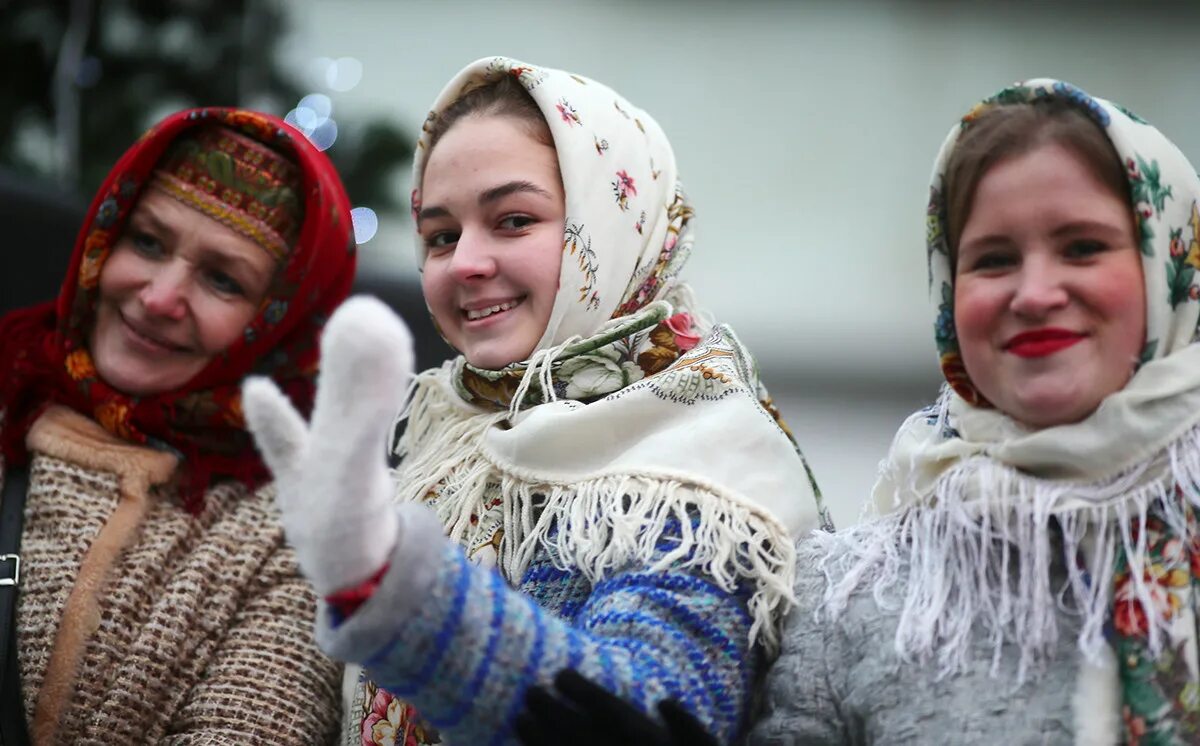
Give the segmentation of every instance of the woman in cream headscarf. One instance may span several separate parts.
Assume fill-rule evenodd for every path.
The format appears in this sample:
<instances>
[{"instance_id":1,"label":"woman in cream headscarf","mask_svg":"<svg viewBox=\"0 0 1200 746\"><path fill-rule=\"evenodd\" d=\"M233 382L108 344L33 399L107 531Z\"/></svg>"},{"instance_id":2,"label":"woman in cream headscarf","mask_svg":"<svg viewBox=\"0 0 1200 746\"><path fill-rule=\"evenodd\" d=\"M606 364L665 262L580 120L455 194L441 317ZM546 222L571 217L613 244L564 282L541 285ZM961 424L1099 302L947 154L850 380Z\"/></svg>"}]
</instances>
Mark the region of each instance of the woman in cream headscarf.
<instances>
[{"instance_id":1,"label":"woman in cream headscarf","mask_svg":"<svg viewBox=\"0 0 1200 746\"><path fill-rule=\"evenodd\" d=\"M405 329L375 304L354 300L331 321L311 433L262 385L247 388L247 412L281 487L284 519L308 575L329 604L318 637L333 656L364 665L368 676L355 686L348 737L363 744L403 738L436 743L439 730L458 743L509 741L526 690L572 665L643 708L673 696L725 741L744 731L752 687L790 600L794 537L824 521L805 464L759 382L754 363L728 327L706 324L677 276L692 247L692 210L680 189L672 150L656 122L609 88L566 72L495 58L471 64L451 81L435 104L418 149L413 207L419 233L426 301L443 334L463 355L417 377L391 488L378 448L389 412L399 407L410 364Z\"/></svg>"},{"instance_id":2,"label":"woman in cream headscarf","mask_svg":"<svg viewBox=\"0 0 1200 746\"><path fill-rule=\"evenodd\" d=\"M1195 268L1200 265L1200 181L1184 156L1160 132L1122 108L1061 82L1036 79L1003 91L975 108L951 131L936 164L928 213L931 288L937 305L936 337L947 386L937 404L909 418L897 435L874 493L879 516L844 533L822 536L800 549L797 595L802 610L789 620L782 657L770 675L768 716L755 732L761 742L1117 743L1123 726L1131 743L1194 743L1200 733L1196 614L1200 548L1194 513L1200 494L1200 346L1195 343L1200 304Z\"/></svg>"}]
</instances>

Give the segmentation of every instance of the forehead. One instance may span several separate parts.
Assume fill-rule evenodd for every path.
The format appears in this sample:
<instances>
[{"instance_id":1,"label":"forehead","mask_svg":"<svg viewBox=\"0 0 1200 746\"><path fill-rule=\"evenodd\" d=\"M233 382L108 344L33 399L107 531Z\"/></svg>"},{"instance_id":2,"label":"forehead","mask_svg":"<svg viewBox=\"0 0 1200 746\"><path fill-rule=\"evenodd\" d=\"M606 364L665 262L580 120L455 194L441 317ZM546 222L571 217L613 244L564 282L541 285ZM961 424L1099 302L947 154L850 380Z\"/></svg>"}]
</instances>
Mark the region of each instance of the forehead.
<instances>
[{"instance_id":1,"label":"forehead","mask_svg":"<svg viewBox=\"0 0 1200 746\"><path fill-rule=\"evenodd\" d=\"M532 135L528 124L509 116L474 116L459 121L442 137L429 155L422 178L422 200L427 204L452 201L454 196L468 190L472 192L488 188L500 182L516 179L529 181L546 187L549 192L554 184L560 182L557 154L554 148L539 141Z\"/></svg>"},{"instance_id":2,"label":"forehead","mask_svg":"<svg viewBox=\"0 0 1200 746\"><path fill-rule=\"evenodd\" d=\"M1119 213L1132 219L1132 210L1122 197L1114 192L1076 152L1059 144L1048 144L996 163L981 178L975 194L968 224L1005 218L1011 210L1067 211L1093 215Z\"/></svg>"},{"instance_id":3,"label":"forehead","mask_svg":"<svg viewBox=\"0 0 1200 746\"><path fill-rule=\"evenodd\" d=\"M245 235L156 188L150 187L143 191L131 213L130 224L137 223L139 228L149 227L164 234L160 238L178 242L184 249L211 253L227 259L239 261L268 272L274 268L276 262L267 250Z\"/></svg>"}]
</instances>

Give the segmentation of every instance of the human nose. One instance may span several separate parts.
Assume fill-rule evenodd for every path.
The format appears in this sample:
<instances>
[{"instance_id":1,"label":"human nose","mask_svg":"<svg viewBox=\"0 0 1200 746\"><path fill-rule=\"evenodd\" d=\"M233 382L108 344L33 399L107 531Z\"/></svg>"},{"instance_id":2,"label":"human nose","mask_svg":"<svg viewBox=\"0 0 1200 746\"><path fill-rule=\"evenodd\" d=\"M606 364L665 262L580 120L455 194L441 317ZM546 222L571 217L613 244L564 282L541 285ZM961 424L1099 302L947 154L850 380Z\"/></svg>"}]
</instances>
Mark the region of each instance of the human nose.
<instances>
[{"instance_id":1,"label":"human nose","mask_svg":"<svg viewBox=\"0 0 1200 746\"><path fill-rule=\"evenodd\" d=\"M460 235L451 259L450 271L457 281L464 282L489 278L495 275L497 268L497 262L494 254L495 248L486 237L465 229Z\"/></svg>"},{"instance_id":2,"label":"human nose","mask_svg":"<svg viewBox=\"0 0 1200 746\"><path fill-rule=\"evenodd\" d=\"M1052 261L1041 259L1025 260L1016 278L1017 282L1010 305L1013 312L1024 317L1039 318L1051 311L1066 305L1069 295L1066 286L1065 268Z\"/></svg>"},{"instance_id":3,"label":"human nose","mask_svg":"<svg viewBox=\"0 0 1200 746\"><path fill-rule=\"evenodd\" d=\"M186 313L187 302L186 293L188 280L186 268L180 263L171 262L160 267L158 271L150 277L139 293L139 298L143 306L149 314L165 317L175 320L182 319Z\"/></svg>"}]
</instances>

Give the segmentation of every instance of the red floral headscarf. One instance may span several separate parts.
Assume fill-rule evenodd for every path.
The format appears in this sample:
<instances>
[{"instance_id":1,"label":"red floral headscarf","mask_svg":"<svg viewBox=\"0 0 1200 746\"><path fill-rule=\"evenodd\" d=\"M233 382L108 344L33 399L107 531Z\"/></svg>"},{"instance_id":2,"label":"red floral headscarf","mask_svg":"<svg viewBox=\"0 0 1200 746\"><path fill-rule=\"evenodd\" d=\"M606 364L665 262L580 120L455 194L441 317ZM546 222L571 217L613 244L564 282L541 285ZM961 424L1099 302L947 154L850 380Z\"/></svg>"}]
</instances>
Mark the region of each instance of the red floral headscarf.
<instances>
[{"instance_id":1,"label":"red floral headscarf","mask_svg":"<svg viewBox=\"0 0 1200 746\"><path fill-rule=\"evenodd\" d=\"M22 465L28 459L24 438L34 420L52 403L60 403L93 418L108 431L127 440L175 450L182 457L181 492L187 508L195 514L203 508L203 493L215 480L230 478L252 487L270 480L243 420L239 385L249 373L271 377L306 415L310 411L315 389L319 332L333 310L348 295L357 262L347 194L331 162L300 133L273 116L236 109L209 108L184 111L168 117L143 135L116 163L93 200L81 230L57 300L10 313L0 319L0 373L4 381L0 402L5 420L0 442L6 464ZM94 320L99 274L130 213L168 146L185 132L220 124L287 155L301 170L304 217L298 236L278 268L266 296L242 336L180 389L138 398L119 392L98 377L87 348L87 337Z\"/></svg>"}]
</instances>

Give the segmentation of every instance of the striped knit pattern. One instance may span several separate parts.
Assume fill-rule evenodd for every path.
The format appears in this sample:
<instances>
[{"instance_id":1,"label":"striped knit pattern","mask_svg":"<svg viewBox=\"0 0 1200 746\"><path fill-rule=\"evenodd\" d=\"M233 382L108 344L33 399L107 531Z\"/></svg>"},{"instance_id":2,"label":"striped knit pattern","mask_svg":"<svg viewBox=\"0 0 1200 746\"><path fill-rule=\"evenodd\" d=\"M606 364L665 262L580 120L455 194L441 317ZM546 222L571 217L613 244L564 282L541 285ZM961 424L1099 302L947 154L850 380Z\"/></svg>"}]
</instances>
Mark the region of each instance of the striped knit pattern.
<instances>
[{"instance_id":1,"label":"striped knit pattern","mask_svg":"<svg viewBox=\"0 0 1200 746\"><path fill-rule=\"evenodd\" d=\"M62 620L64 607L86 554L120 499L116 477L37 453L32 461L22 551L22 582L18 622L23 701L32 718L60 624L78 624L90 629L54 741L69 744L159 743L326 744L338 720L338 667L315 648L311 627L316 599L297 571L291 551L284 546L270 490L249 493L238 485L211 489L204 514L194 518L169 496L155 496L132 544L120 555L98 592L99 618Z\"/></svg>"},{"instance_id":2,"label":"striped knit pattern","mask_svg":"<svg viewBox=\"0 0 1200 746\"><path fill-rule=\"evenodd\" d=\"M752 683L761 664L759 651L749 649L748 634L752 621L746 607L750 589L730 595L702 576L683 571L645 572L643 568L627 568L592 586L577 570L557 568L553 558L543 550L514 591L494 570L469 563L460 549L437 537L435 543L418 540L413 512L425 508L412 504L400 506L408 527L392 559L391 568L412 568L416 561L429 562L438 554L435 574L421 593L402 592L402 584L386 575L376 595L339 628L332 628L329 615L322 615L318 636L333 655L359 661L377 684L410 703L452 744L514 743L511 727L530 685L547 683L564 667L573 667L648 712L663 698L675 697L724 743L744 732Z\"/></svg>"}]
</instances>

